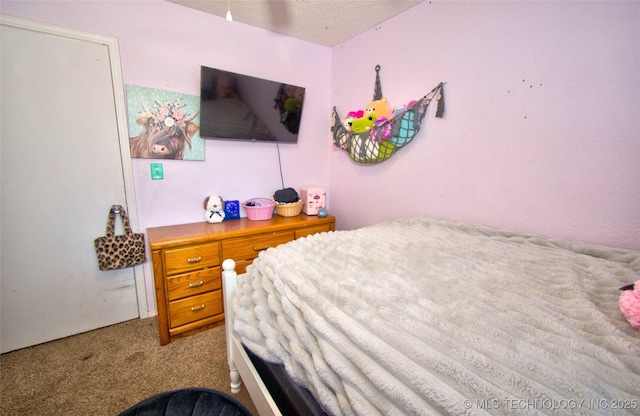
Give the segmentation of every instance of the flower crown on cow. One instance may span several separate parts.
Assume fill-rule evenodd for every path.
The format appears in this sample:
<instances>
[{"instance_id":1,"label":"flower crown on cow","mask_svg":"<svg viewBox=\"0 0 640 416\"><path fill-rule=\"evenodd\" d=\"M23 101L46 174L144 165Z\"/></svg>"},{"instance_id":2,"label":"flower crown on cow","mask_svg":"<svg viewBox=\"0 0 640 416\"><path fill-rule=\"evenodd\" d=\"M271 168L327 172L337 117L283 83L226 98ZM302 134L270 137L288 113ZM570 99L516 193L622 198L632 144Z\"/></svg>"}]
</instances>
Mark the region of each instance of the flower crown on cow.
<instances>
[{"instance_id":1,"label":"flower crown on cow","mask_svg":"<svg viewBox=\"0 0 640 416\"><path fill-rule=\"evenodd\" d=\"M140 115L149 119L149 126L154 127L160 130L167 128L175 128L181 132L186 127L186 123L194 119L197 115L197 113L192 115L182 112L182 109L187 105L181 104L179 99L173 100L173 101L160 103L156 101L157 108L152 112L142 103L144 110Z\"/></svg>"}]
</instances>

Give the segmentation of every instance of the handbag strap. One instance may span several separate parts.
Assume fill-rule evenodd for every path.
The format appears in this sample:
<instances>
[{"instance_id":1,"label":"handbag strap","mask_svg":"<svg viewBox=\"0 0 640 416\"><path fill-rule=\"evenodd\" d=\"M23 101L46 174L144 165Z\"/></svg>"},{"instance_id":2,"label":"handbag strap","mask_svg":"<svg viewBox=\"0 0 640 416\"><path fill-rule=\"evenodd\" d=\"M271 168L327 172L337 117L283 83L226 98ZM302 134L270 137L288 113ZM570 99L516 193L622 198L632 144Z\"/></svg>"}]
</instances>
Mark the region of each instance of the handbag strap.
<instances>
[{"instance_id":1,"label":"handbag strap","mask_svg":"<svg viewBox=\"0 0 640 416\"><path fill-rule=\"evenodd\" d=\"M124 229L124 234L132 234L132 232L127 214L123 207L120 205L114 204L111 208L109 213L105 236L113 236L115 233L115 216L119 213L123 223Z\"/></svg>"}]
</instances>

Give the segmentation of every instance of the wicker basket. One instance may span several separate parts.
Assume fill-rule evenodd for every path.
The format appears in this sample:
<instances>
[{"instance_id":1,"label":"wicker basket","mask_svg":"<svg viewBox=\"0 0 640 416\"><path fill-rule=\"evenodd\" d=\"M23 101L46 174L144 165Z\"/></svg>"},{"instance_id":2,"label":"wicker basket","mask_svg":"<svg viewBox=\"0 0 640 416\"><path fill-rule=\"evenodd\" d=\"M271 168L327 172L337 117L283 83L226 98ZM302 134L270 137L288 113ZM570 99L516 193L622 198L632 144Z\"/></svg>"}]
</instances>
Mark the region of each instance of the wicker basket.
<instances>
[{"instance_id":1,"label":"wicker basket","mask_svg":"<svg viewBox=\"0 0 640 416\"><path fill-rule=\"evenodd\" d=\"M276 203L276 211L279 216L287 217L291 217L299 215L301 211L304 204L304 200L300 200L292 203Z\"/></svg>"},{"instance_id":2,"label":"wicker basket","mask_svg":"<svg viewBox=\"0 0 640 416\"><path fill-rule=\"evenodd\" d=\"M246 212L248 220L268 220L272 218L275 201L271 199L267 198L251 198L243 203L242 205ZM247 206L246 204L252 202L256 205L252 206Z\"/></svg>"}]
</instances>

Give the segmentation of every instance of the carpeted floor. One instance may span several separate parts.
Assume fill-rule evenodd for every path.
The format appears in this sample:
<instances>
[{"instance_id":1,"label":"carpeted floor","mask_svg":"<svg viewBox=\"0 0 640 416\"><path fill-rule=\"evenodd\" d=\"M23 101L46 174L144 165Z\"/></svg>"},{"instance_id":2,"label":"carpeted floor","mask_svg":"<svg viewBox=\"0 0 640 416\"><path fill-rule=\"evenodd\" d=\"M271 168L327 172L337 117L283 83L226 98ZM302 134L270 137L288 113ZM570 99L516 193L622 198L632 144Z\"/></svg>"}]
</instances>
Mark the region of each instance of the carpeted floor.
<instances>
[{"instance_id":1,"label":"carpeted floor","mask_svg":"<svg viewBox=\"0 0 640 416\"><path fill-rule=\"evenodd\" d=\"M159 343L156 318L134 320L66 338L4 354L0 358L1 387L0 394L0 416L24 415L37 416L75 415L114 416L146 398L161 392L191 387L203 387L220 390L230 395L228 369L226 354L224 325L161 347ZM240 393L233 396L246 406L253 414L258 415L245 388Z\"/></svg>"}]
</instances>

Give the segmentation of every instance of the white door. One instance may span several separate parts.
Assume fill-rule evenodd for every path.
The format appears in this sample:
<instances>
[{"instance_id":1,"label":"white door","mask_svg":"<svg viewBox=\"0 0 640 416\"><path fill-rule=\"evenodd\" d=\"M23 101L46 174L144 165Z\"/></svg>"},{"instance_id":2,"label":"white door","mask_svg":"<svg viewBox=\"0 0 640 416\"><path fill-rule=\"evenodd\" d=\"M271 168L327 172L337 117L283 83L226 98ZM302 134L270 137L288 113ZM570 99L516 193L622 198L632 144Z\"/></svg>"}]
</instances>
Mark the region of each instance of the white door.
<instances>
[{"instance_id":1,"label":"white door","mask_svg":"<svg viewBox=\"0 0 640 416\"><path fill-rule=\"evenodd\" d=\"M126 137L126 116L116 40L2 16L1 37L1 226L1 294L1 351L5 352L139 317L137 295L136 274L143 288L141 267L101 272L97 266L93 240L104 234L109 207L115 203L126 206L135 232L137 227L128 145L121 153L122 140L119 131Z\"/></svg>"}]
</instances>

